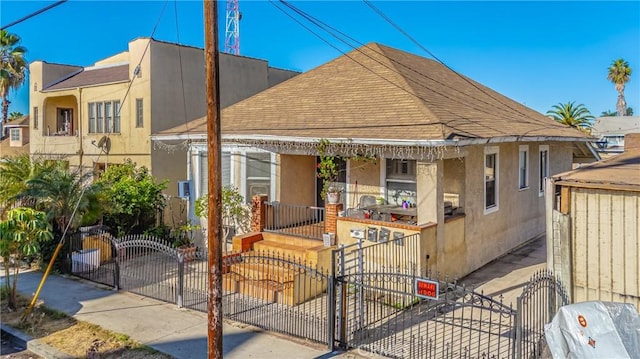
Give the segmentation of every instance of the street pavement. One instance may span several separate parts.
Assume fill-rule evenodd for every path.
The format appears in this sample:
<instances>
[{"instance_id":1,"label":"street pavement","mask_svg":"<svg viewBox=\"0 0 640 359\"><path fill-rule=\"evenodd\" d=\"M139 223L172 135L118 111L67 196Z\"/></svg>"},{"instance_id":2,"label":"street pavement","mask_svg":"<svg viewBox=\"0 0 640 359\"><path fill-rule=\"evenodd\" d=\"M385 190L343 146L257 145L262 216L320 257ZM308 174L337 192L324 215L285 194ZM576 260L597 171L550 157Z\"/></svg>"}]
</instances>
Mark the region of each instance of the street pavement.
<instances>
[{"instance_id":1,"label":"street pavement","mask_svg":"<svg viewBox=\"0 0 640 359\"><path fill-rule=\"evenodd\" d=\"M132 339L179 359L207 358L207 313L178 308L174 305L127 292L117 291L92 283L66 276L50 275L41 292L40 297L46 306L63 312L80 320L95 324L112 331L129 335ZM326 347L318 344L273 334L248 326L225 322L223 326L223 350L225 358L258 358L271 359L294 358L312 358L321 359L378 357L357 350L346 352L329 352ZM546 254L544 237L541 237L492 262L459 281L461 283L475 287L486 295L504 295L506 303L515 299L522 291L522 287L537 270L544 269ZM30 297L35 292L42 277L41 271L21 272L18 283L19 292ZM0 276L0 281L4 282L4 277Z\"/></svg>"}]
</instances>

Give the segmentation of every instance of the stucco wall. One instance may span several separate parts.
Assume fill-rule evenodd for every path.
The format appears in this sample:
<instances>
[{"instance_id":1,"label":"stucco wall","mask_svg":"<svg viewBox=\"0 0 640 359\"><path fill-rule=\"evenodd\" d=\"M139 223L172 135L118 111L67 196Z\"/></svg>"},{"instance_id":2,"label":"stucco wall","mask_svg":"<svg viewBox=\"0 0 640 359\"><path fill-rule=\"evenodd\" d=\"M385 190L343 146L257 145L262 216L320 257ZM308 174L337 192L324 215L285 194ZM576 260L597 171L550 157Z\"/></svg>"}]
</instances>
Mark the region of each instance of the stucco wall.
<instances>
[{"instance_id":1,"label":"stucco wall","mask_svg":"<svg viewBox=\"0 0 640 359\"><path fill-rule=\"evenodd\" d=\"M381 196L380 179L380 168L381 164L384 160L377 159L375 162L365 161L356 161L350 160L347 165L348 167L349 178L347 180L349 184L346 189L347 196L346 199L348 203L345 203L345 208L357 208L361 197L365 195L373 196L377 198Z\"/></svg>"},{"instance_id":2,"label":"stucco wall","mask_svg":"<svg viewBox=\"0 0 640 359\"><path fill-rule=\"evenodd\" d=\"M508 143L499 145L498 211L484 214L484 146L479 145L470 148L466 159L465 180L465 212L466 216L465 231L467 249L466 274L474 270L505 253L509 250L545 232L544 197L539 196L538 186L539 166L539 146L545 144L529 143L529 188L522 190L518 189L518 158L519 146L527 143ZM566 171L571 169L572 157L571 143L549 146L550 175Z\"/></svg>"},{"instance_id":3,"label":"stucco wall","mask_svg":"<svg viewBox=\"0 0 640 359\"><path fill-rule=\"evenodd\" d=\"M299 73L299 72L269 67L268 70L268 86L271 87L276 85L293 77Z\"/></svg>"},{"instance_id":4,"label":"stucco wall","mask_svg":"<svg viewBox=\"0 0 640 359\"><path fill-rule=\"evenodd\" d=\"M277 198L281 203L310 206L315 206L315 185L316 181L315 172L315 156L289 155L280 155L276 172L277 184Z\"/></svg>"}]
</instances>

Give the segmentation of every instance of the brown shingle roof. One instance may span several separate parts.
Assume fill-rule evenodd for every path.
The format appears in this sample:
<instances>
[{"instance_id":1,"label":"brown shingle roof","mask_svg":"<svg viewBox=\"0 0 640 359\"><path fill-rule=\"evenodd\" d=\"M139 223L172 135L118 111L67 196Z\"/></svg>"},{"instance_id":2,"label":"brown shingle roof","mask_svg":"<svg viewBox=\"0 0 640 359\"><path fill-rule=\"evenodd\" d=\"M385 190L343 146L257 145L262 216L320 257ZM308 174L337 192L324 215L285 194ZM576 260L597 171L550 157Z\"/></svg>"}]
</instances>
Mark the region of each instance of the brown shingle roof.
<instances>
[{"instance_id":1,"label":"brown shingle roof","mask_svg":"<svg viewBox=\"0 0 640 359\"><path fill-rule=\"evenodd\" d=\"M460 76L437 62L374 43L360 48L227 108L222 111L222 133L232 135L265 135L328 138L421 140L442 140L456 137L485 138L508 136L544 136L585 137L581 133L558 123L470 79ZM177 134L206 132L206 119L202 118L157 134L162 135Z\"/></svg>"},{"instance_id":2,"label":"brown shingle roof","mask_svg":"<svg viewBox=\"0 0 640 359\"><path fill-rule=\"evenodd\" d=\"M25 126L29 127L29 115L25 115L25 116L20 117L11 121L6 122L4 126L6 127L21 126L19 127Z\"/></svg>"},{"instance_id":3,"label":"brown shingle roof","mask_svg":"<svg viewBox=\"0 0 640 359\"><path fill-rule=\"evenodd\" d=\"M627 134L625 138L625 153L608 158L574 170L553 176L558 183L570 186L581 187L614 189L640 191L640 133L634 134Z\"/></svg>"},{"instance_id":4,"label":"brown shingle roof","mask_svg":"<svg viewBox=\"0 0 640 359\"><path fill-rule=\"evenodd\" d=\"M123 65L91 69L86 69L72 76L43 89L43 91L56 90L80 87L117 82L125 81L129 80L129 64Z\"/></svg>"}]
</instances>

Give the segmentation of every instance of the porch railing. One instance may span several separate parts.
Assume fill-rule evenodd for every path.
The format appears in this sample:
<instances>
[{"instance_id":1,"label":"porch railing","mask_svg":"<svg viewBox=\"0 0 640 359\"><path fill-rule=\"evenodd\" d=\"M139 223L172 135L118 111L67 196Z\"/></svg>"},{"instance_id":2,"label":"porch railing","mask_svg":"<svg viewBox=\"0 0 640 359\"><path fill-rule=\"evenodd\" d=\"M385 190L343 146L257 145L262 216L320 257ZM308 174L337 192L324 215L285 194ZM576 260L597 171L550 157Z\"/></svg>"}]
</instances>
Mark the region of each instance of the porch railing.
<instances>
[{"instance_id":1,"label":"porch railing","mask_svg":"<svg viewBox=\"0 0 640 359\"><path fill-rule=\"evenodd\" d=\"M264 231L294 235L302 237L321 240L324 232L325 209L320 207L295 205L283 204L279 202L265 202L265 224Z\"/></svg>"}]
</instances>

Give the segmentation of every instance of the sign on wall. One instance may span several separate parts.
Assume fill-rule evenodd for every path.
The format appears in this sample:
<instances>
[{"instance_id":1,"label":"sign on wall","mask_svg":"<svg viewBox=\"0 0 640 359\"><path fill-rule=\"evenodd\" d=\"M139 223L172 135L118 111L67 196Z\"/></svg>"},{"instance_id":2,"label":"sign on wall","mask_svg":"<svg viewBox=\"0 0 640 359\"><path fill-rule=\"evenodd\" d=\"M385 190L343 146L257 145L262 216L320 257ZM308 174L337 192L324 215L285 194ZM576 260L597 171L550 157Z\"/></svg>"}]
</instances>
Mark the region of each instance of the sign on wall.
<instances>
[{"instance_id":1,"label":"sign on wall","mask_svg":"<svg viewBox=\"0 0 640 359\"><path fill-rule=\"evenodd\" d=\"M427 299L431 299L436 300L438 299L439 289L439 282L420 278L415 278L415 290L416 296Z\"/></svg>"}]
</instances>

